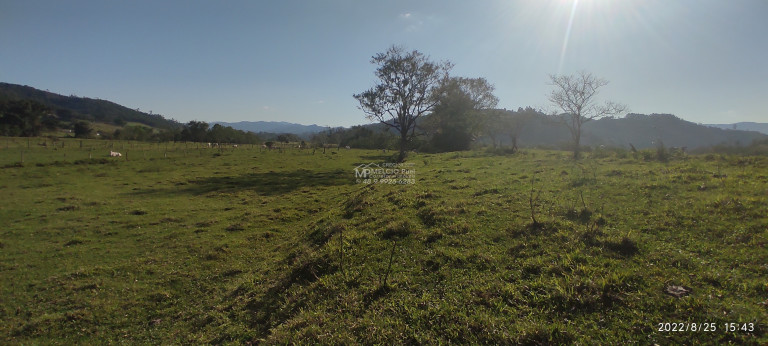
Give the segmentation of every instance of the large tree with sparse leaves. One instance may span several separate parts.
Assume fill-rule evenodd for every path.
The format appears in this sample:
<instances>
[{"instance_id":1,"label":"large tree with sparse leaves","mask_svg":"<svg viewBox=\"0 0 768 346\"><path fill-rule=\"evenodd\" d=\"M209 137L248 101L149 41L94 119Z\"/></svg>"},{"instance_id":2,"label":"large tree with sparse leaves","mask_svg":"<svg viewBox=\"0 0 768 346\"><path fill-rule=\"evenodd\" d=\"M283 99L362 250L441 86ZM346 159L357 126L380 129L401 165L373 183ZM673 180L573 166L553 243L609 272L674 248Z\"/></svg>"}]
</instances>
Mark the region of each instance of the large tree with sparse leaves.
<instances>
[{"instance_id":1,"label":"large tree with sparse leaves","mask_svg":"<svg viewBox=\"0 0 768 346\"><path fill-rule=\"evenodd\" d=\"M386 52L379 53L372 57L371 63L378 66L375 72L378 81L375 86L359 94L355 94L354 98L359 102L359 108L365 112L367 118L372 121L377 121L396 130L400 137L399 144L399 162L405 159L410 140L415 136L416 123L419 118L431 112L438 103L438 98L433 95L440 86L442 81L446 80L452 66L450 62L434 62L422 53L415 50L408 52L401 46L391 46Z\"/></svg>"}]
</instances>

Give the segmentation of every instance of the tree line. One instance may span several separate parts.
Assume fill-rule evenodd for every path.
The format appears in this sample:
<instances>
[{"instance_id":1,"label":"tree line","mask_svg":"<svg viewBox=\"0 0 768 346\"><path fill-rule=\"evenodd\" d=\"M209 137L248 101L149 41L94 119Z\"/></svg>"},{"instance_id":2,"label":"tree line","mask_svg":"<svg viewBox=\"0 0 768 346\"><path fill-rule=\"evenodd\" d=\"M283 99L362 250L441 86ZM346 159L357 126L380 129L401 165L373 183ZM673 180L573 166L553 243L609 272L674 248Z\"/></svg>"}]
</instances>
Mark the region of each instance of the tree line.
<instances>
[{"instance_id":1,"label":"tree line","mask_svg":"<svg viewBox=\"0 0 768 346\"><path fill-rule=\"evenodd\" d=\"M112 124L120 127L112 131L96 131L92 123L81 119L71 118L71 111L64 109L53 109L40 102L33 100L1 100L0 105L0 135L16 137L37 137L45 133L62 129L71 131L73 136L77 138L92 138L166 142L171 141L207 142L222 143L257 144L262 142L261 138L256 134L217 124L210 126L207 122L197 121L191 121L178 127L161 129L140 125L129 125L124 121L119 124Z\"/></svg>"},{"instance_id":2,"label":"tree line","mask_svg":"<svg viewBox=\"0 0 768 346\"><path fill-rule=\"evenodd\" d=\"M512 135L512 147L516 149L516 137L523 125L526 116L493 111L499 100L494 94L495 87L484 78L455 77L450 75L453 64L448 61L435 62L418 50L408 51L399 46L392 46L385 51L372 56L371 63L377 66L374 73L378 80L374 86L360 93L353 95L367 119L378 122L394 130L398 141L399 161L405 160L407 151L421 138L428 137L427 142L421 144L433 151L445 151L464 150L483 133L490 137L495 147L497 138L503 134ZM595 98L600 88L608 84L606 80L598 78L587 72L572 76L551 75L550 79L553 89L548 98L559 113L548 114L569 128L572 136L574 159L579 157L582 126L585 122L604 117L616 115L626 110L625 106L610 102L603 104L597 103ZM533 112L518 112L528 114Z\"/></svg>"},{"instance_id":3,"label":"tree line","mask_svg":"<svg viewBox=\"0 0 768 346\"><path fill-rule=\"evenodd\" d=\"M218 124L211 126L206 122L202 121L190 121L179 128L166 130L160 130L142 126L126 126L120 129L116 129L112 135L114 139L145 141L156 141L165 142L169 141L180 142L223 143L244 144L257 144L262 143L262 139L258 135L253 133L235 129L229 126L225 126Z\"/></svg>"}]
</instances>

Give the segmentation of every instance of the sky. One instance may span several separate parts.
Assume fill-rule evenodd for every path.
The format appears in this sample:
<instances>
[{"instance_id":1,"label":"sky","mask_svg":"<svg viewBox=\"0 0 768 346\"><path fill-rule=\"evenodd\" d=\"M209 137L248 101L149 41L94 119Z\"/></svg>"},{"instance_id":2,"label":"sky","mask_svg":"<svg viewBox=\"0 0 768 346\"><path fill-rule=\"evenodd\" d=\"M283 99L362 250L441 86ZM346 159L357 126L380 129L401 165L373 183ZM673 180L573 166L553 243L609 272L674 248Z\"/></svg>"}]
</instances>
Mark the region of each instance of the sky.
<instances>
[{"instance_id":1,"label":"sky","mask_svg":"<svg viewBox=\"0 0 768 346\"><path fill-rule=\"evenodd\" d=\"M696 123L768 122L768 0L461 0L407 0L379 1L355 0L207 1L83 0L0 0L0 82L26 85L60 94L103 99L181 121L284 121L325 126L349 126L369 123L353 96L376 84L371 57L395 44L424 53L434 61L452 61L452 75L472 78L483 77L495 86L500 108L514 109L529 106L552 111L547 99L551 74L566 75L586 71L609 81L596 98L625 104L632 113L669 113Z\"/></svg>"}]
</instances>

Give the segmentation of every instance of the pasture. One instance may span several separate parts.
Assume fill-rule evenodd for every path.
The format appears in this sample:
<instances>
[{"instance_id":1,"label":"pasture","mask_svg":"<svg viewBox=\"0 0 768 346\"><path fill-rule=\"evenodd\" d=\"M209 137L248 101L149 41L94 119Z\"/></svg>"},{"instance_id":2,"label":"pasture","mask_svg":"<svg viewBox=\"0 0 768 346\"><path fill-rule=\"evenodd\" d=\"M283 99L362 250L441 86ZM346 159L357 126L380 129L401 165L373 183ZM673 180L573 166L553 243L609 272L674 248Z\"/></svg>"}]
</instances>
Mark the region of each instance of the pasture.
<instances>
[{"instance_id":1,"label":"pasture","mask_svg":"<svg viewBox=\"0 0 768 346\"><path fill-rule=\"evenodd\" d=\"M412 185L357 185L353 168L359 164L391 162L392 152L353 150L264 150L259 146L209 148L198 145L66 140L54 144L45 139L2 138L0 152L0 343L243 343L265 341L271 343L435 343L439 342L548 344L553 343L728 343L765 344L768 340L768 159L761 157L718 156L679 156L665 163L622 152L606 152L573 162L568 152L528 150L512 155L492 155L482 151L410 155L417 182ZM677 323L687 331L665 331ZM108 157L111 150L121 152L123 157Z\"/></svg>"}]
</instances>

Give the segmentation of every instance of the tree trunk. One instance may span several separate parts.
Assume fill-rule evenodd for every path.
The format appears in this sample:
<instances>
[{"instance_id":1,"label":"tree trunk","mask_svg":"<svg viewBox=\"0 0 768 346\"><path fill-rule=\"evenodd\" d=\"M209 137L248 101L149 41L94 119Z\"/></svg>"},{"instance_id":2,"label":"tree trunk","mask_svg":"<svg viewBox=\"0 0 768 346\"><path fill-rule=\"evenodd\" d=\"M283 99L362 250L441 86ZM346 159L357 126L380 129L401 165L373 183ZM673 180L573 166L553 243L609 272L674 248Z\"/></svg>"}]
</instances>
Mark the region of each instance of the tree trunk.
<instances>
[{"instance_id":1,"label":"tree trunk","mask_svg":"<svg viewBox=\"0 0 768 346\"><path fill-rule=\"evenodd\" d=\"M580 144L581 128L581 124L580 119L575 123L573 135L574 141L574 154L573 156L574 160L578 160L580 157Z\"/></svg>"},{"instance_id":2,"label":"tree trunk","mask_svg":"<svg viewBox=\"0 0 768 346\"><path fill-rule=\"evenodd\" d=\"M405 159L407 155L407 137L403 136L400 140L400 145L398 158L398 162L403 162Z\"/></svg>"},{"instance_id":3,"label":"tree trunk","mask_svg":"<svg viewBox=\"0 0 768 346\"><path fill-rule=\"evenodd\" d=\"M512 152L515 153L518 151L517 138L516 134L515 136L511 136Z\"/></svg>"},{"instance_id":4,"label":"tree trunk","mask_svg":"<svg viewBox=\"0 0 768 346\"><path fill-rule=\"evenodd\" d=\"M574 149L573 147L574 153L573 157L576 161L577 160L580 158L580 132L578 132L575 137L574 144Z\"/></svg>"}]
</instances>

